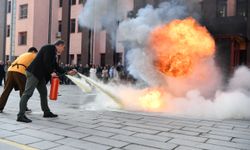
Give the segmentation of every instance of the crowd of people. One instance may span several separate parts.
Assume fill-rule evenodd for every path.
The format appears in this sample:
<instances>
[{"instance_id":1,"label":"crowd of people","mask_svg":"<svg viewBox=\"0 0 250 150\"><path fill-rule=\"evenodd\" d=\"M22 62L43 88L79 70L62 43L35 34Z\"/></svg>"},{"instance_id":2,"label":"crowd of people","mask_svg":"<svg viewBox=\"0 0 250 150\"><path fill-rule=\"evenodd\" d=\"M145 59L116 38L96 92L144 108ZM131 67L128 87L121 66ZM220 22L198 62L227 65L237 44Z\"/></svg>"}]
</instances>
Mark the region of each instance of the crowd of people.
<instances>
[{"instance_id":1,"label":"crowd of people","mask_svg":"<svg viewBox=\"0 0 250 150\"><path fill-rule=\"evenodd\" d=\"M103 81L104 83L113 82L133 82L131 83L135 82L135 81L132 76L130 76L126 70L123 65L120 64L111 66L112 65L107 65L103 66L92 64L87 64L83 66L82 64L77 65L73 65L65 64L61 63L60 66L66 70L76 69L78 72L96 81ZM69 79L64 76L60 76L61 85L62 84L73 84Z\"/></svg>"}]
</instances>

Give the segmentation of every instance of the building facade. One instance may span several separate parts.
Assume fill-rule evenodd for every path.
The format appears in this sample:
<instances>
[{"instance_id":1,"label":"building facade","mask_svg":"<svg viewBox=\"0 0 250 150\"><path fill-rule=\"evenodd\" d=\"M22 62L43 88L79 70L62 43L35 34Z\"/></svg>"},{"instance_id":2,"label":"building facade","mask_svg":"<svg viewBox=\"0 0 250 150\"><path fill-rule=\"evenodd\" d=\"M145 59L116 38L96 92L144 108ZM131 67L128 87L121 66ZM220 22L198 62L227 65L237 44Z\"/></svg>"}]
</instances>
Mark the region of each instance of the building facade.
<instances>
[{"instance_id":1,"label":"building facade","mask_svg":"<svg viewBox=\"0 0 250 150\"><path fill-rule=\"evenodd\" d=\"M111 38L105 30L97 31L92 31L86 28L81 28L79 25L79 20L78 18L81 10L82 10L86 0L43 0L39 1L29 0L7 0L6 42L5 51L6 60L13 59L26 51L29 47L33 46L39 49L45 44L52 43L57 39L62 39L66 41L66 51L59 59L61 62L69 64L86 64L107 65L105 64L113 65L119 63L124 63L125 57L124 46L117 40L114 46L110 42ZM117 8L126 7L127 12L126 17L132 17L128 13L136 14L139 9L145 7L148 3L156 6L162 0L117 0ZM10 58L11 55L14 58Z\"/></svg>"},{"instance_id":2,"label":"building facade","mask_svg":"<svg viewBox=\"0 0 250 150\"><path fill-rule=\"evenodd\" d=\"M203 18L203 23L213 35L216 41L217 49L217 53L216 58L218 63L226 74L230 74L230 72L234 70L234 68L242 64L250 66L250 0L203 0L202 4Z\"/></svg>"},{"instance_id":3,"label":"building facade","mask_svg":"<svg viewBox=\"0 0 250 150\"><path fill-rule=\"evenodd\" d=\"M6 59L10 59L10 55L16 57L26 51L29 47L33 46L40 49L42 45L49 43L61 38L65 40L67 44L66 51L60 58L60 62L71 64L80 64L113 65L119 63L124 64L126 50L118 40L116 40L115 46L111 45L111 38L105 30L97 31L92 31L86 28L81 28L79 25L79 15L86 1L87 0L6 0L7 5L0 5L1 6L6 6L7 17L6 26L6 36L5 53ZM250 67L250 9L250 4L249 0L204 0L201 2L202 12L202 24L204 24L215 38L218 50L216 56L217 62L226 70L232 70L240 64L248 64ZM160 3L168 0L117 0L117 8L126 7L127 14L126 17L134 17L140 8L144 8L148 3L156 7ZM0 38L3 32L0 28ZM1 19L5 17L0 17Z\"/></svg>"},{"instance_id":4,"label":"building facade","mask_svg":"<svg viewBox=\"0 0 250 150\"><path fill-rule=\"evenodd\" d=\"M4 60L5 58L5 47L6 41L5 43L6 39L6 18L7 4L7 0L1 0L0 3L0 60Z\"/></svg>"},{"instance_id":5,"label":"building facade","mask_svg":"<svg viewBox=\"0 0 250 150\"><path fill-rule=\"evenodd\" d=\"M6 33L6 44L5 48L6 56L6 60L11 59L9 56L16 57L28 50L28 48L33 46L39 49L45 44L52 43L56 40L61 38L62 22L62 6L59 0L7 0L7 10ZM83 7L83 1L79 0L72 0L72 8L70 24L71 24L71 30L70 35L71 39L70 43L70 53L71 63L76 63L77 54L78 56L81 51L81 32L78 27L78 15Z\"/></svg>"}]
</instances>

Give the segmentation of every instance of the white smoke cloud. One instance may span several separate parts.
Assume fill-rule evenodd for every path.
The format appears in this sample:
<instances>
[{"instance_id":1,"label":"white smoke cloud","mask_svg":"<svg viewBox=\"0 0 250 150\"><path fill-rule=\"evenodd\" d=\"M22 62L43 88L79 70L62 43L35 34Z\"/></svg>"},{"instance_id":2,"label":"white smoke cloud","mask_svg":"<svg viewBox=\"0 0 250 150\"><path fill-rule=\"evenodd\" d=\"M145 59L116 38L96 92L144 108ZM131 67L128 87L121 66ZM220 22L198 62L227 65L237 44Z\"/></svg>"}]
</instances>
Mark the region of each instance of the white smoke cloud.
<instances>
[{"instance_id":1,"label":"white smoke cloud","mask_svg":"<svg viewBox=\"0 0 250 150\"><path fill-rule=\"evenodd\" d=\"M241 67L235 71L234 77L230 81L230 89L222 91L218 89L213 97L205 98L201 93L199 89L195 90L190 89L185 95L180 97L172 95L172 93L166 90L163 93L164 96L162 98L166 105L164 109L158 112L169 114L187 116L191 116L201 118L206 118L229 119L250 119L250 108L249 110L250 102L250 88L245 79L249 79L250 71L245 67ZM132 111L148 111L147 109L143 108L141 102L140 104L139 98L149 91L147 88L142 89L138 89L132 86L113 85L108 87L109 90L117 95L121 98L124 105L124 109ZM111 104L112 99L106 96L105 101L103 96L99 96L96 100L95 107L100 109L117 108L114 104ZM231 84L237 79L241 79L246 82L237 82L237 84Z\"/></svg>"},{"instance_id":2,"label":"white smoke cloud","mask_svg":"<svg viewBox=\"0 0 250 150\"><path fill-rule=\"evenodd\" d=\"M104 29L108 32L112 39L111 43L114 45L116 37L116 30L118 25L118 21L119 21L125 17L127 7L120 7L120 4L124 4L119 0L87 0L79 16L79 22L82 27L86 27L92 30L99 31L103 29Z\"/></svg>"},{"instance_id":3,"label":"white smoke cloud","mask_svg":"<svg viewBox=\"0 0 250 150\"><path fill-rule=\"evenodd\" d=\"M242 66L240 67L235 71L234 75L229 82L229 87L228 85L229 90L240 89L238 90L245 91L249 91L250 89L250 72L249 68L245 67L246 66Z\"/></svg>"},{"instance_id":4,"label":"white smoke cloud","mask_svg":"<svg viewBox=\"0 0 250 150\"><path fill-rule=\"evenodd\" d=\"M164 83L164 77L157 71L152 63L154 59L154 54L148 50L148 39L149 35L153 29L174 19L181 19L186 17L191 16L199 20L199 16L196 10L199 8L199 2L201 1L195 0L190 1L180 0L173 0L161 3L158 8L153 8L153 6L149 5L139 10L135 18L128 19L121 22L118 29L118 33L121 41L125 41L130 44L129 47L132 47L127 53L126 59L128 63L128 69L130 73L139 80L146 82L148 85L153 86L157 85L160 86Z\"/></svg>"},{"instance_id":5,"label":"white smoke cloud","mask_svg":"<svg viewBox=\"0 0 250 150\"><path fill-rule=\"evenodd\" d=\"M244 67L238 68L233 76L229 81L228 86L223 88L221 87L222 77L215 64L213 58L206 60L195 66L193 74L185 78L173 78L164 76L156 70L153 64L154 54L149 51L147 43L150 32L156 27L169 22L174 19L181 19L190 16L199 19L200 9L199 4L200 0L172 0L161 4L156 9L149 5L139 10L135 18L126 19L121 22L118 28L119 39L124 43L125 47L129 47L126 58L128 62L128 71L139 81L145 82L148 88L139 89L132 86L113 85L106 87L114 94L119 96L124 104L124 109L138 111L148 111L141 107L139 100L140 97L147 93L148 89L162 87L164 88L164 95L163 99L166 104L166 108L162 112L169 114L175 114L188 115L200 117L209 117L222 119L229 118L235 118L239 119L250 118L250 72L248 68ZM111 35L117 31L113 26L114 22L121 21L126 13L120 13L124 15L114 16L118 13L113 9L108 10L108 6L115 7L115 2L111 0L88 0L80 17L81 23L84 26L93 29L94 27L97 29L107 28L107 30ZM97 93L97 97L91 108L102 109L106 109L110 107L116 108L116 105L110 103L111 98L100 95ZM94 17L97 21L94 25Z\"/></svg>"}]
</instances>

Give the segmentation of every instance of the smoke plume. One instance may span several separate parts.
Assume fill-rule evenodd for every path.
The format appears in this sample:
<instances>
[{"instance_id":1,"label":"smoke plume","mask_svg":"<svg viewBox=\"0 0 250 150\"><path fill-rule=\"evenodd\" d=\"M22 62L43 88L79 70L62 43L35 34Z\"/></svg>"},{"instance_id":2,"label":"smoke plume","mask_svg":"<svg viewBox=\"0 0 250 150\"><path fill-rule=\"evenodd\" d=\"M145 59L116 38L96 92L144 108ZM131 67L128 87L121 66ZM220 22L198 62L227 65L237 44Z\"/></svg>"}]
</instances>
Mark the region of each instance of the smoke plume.
<instances>
[{"instance_id":1,"label":"smoke plume","mask_svg":"<svg viewBox=\"0 0 250 150\"><path fill-rule=\"evenodd\" d=\"M114 93L122 99L124 105L124 109L138 111L152 111L142 107L140 103L140 98L151 90L160 88L162 92L161 98L164 102L164 108L157 111L169 114L173 114L190 115L200 117L210 117L223 119L228 118L238 118L236 119L250 118L250 88L250 73L249 69L245 67L241 67L237 69L226 87L222 84L222 76L214 61L213 57L205 59L200 62L193 68L193 72L189 76L176 78L164 75L157 70L154 64L156 56L151 50L149 44L149 37L153 30L158 27L168 23L174 19L183 19L190 16L198 20L200 19L200 0L170 0L162 3L156 8L148 4L145 8L140 9L134 18L125 18L126 11L119 7L120 13L117 12L117 0L87 0L83 10L80 16L81 25L96 30L106 29L115 42L117 36L123 44L127 52L126 58L128 71L144 86L139 89L133 86L113 85L107 85L107 89L112 93ZM106 109L110 107L116 107L116 105L108 102L109 97L98 94L94 103L90 104L92 109ZM117 22L120 22L119 27Z\"/></svg>"}]
</instances>

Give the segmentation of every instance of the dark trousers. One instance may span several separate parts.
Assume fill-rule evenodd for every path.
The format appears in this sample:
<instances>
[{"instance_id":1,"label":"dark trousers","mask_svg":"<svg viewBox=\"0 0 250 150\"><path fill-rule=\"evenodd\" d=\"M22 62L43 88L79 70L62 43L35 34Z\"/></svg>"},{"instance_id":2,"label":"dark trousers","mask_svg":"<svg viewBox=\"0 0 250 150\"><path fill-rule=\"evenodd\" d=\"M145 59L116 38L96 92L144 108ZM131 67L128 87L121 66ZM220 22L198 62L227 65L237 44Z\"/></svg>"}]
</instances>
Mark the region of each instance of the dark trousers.
<instances>
[{"instance_id":1,"label":"dark trousers","mask_svg":"<svg viewBox=\"0 0 250 150\"><path fill-rule=\"evenodd\" d=\"M11 92L14 87L15 89L16 90L20 90L20 98L21 96L24 91L26 81L26 77L25 75L18 72L14 72L10 71L11 72L7 72L7 77L3 92L0 98L0 110L3 110L7 102L9 95Z\"/></svg>"},{"instance_id":2,"label":"dark trousers","mask_svg":"<svg viewBox=\"0 0 250 150\"><path fill-rule=\"evenodd\" d=\"M40 95L41 107L44 112L50 112L50 110L48 106L47 91L46 83L45 79L41 80L39 80L31 73L27 71L26 70L27 75L27 79L24 92L21 98L19 107L20 109L18 115L18 116L22 116L26 113L25 112L27 105L27 103L31 96L32 96L35 89L36 87Z\"/></svg>"}]
</instances>

